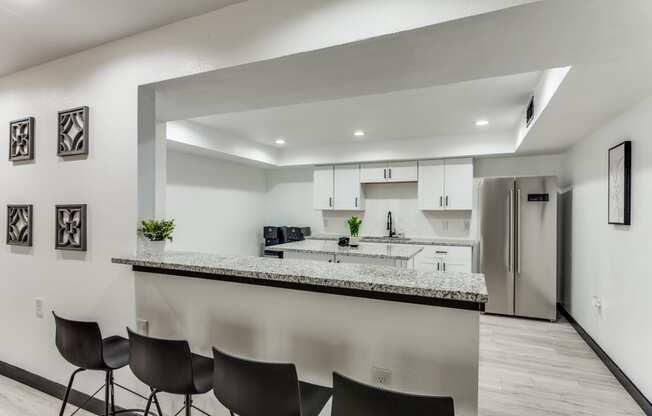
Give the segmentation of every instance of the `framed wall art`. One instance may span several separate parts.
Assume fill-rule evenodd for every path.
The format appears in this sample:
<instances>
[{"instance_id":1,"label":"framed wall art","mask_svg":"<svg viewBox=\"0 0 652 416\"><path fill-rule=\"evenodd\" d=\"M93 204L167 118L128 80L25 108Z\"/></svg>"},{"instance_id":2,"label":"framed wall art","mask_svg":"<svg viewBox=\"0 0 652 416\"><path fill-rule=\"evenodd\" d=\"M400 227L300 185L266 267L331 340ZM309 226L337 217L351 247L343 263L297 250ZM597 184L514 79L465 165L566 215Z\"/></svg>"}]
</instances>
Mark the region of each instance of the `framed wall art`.
<instances>
[{"instance_id":1,"label":"framed wall art","mask_svg":"<svg viewBox=\"0 0 652 416\"><path fill-rule=\"evenodd\" d=\"M631 141L625 141L609 149L608 156L608 223L619 225L631 225Z\"/></svg>"},{"instance_id":2,"label":"framed wall art","mask_svg":"<svg viewBox=\"0 0 652 416\"><path fill-rule=\"evenodd\" d=\"M9 123L9 160L14 162L32 160L34 159L35 147L34 133L35 129L35 119L32 117L22 119L13 121Z\"/></svg>"},{"instance_id":3,"label":"framed wall art","mask_svg":"<svg viewBox=\"0 0 652 416\"><path fill-rule=\"evenodd\" d=\"M57 155L62 157L88 154L89 150L89 108L85 106L58 112L58 146Z\"/></svg>"},{"instance_id":4,"label":"framed wall art","mask_svg":"<svg viewBox=\"0 0 652 416\"><path fill-rule=\"evenodd\" d=\"M76 205L56 205L55 210L55 249L61 250L86 251L87 247L87 206L84 204L78 204Z\"/></svg>"},{"instance_id":5,"label":"framed wall art","mask_svg":"<svg viewBox=\"0 0 652 416\"><path fill-rule=\"evenodd\" d=\"M8 245L21 246L32 246L33 226L33 205L7 205L7 219L6 242Z\"/></svg>"}]
</instances>

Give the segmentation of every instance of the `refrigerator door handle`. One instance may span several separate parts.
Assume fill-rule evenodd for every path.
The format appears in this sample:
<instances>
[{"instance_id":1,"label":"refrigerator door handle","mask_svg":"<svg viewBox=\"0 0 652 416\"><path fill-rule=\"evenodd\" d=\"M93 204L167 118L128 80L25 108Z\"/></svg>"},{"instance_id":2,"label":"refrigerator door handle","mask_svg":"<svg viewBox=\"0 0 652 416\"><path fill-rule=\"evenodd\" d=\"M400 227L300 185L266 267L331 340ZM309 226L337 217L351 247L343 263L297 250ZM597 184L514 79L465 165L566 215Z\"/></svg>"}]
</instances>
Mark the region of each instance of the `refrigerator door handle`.
<instances>
[{"instance_id":1,"label":"refrigerator door handle","mask_svg":"<svg viewBox=\"0 0 652 416\"><path fill-rule=\"evenodd\" d=\"M517 188L516 195L516 207L517 211L516 228L516 273L521 273L521 190Z\"/></svg>"},{"instance_id":2,"label":"refrigerator door handle","mask_svg":"<svg viewBox=\"0 0 652 416\"><path fill-rule=\"evenodd\" d=\"M508 194L508 208L507 229L508 227L506 246L507 244L506 257L506 261L507 271L511 273L512 271L513 258L512 256L514 247L513 246L514 215L514 191L510 190Z\"/></svg>"}]
</instances>

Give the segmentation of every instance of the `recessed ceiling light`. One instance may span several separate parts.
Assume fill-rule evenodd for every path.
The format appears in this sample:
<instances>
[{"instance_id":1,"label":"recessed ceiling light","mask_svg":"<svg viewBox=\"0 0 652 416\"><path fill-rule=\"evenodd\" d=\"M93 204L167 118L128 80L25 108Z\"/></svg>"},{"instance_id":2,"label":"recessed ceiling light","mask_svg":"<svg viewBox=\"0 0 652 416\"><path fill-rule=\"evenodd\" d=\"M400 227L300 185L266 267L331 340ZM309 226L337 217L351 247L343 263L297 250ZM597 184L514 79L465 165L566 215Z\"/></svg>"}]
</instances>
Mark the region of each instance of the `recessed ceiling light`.
<instances>
[{"instance_id":1,"label":"recessed ceiling light","mask_svg":"<svg viewBox=\"0 0 652 416\"><path fill-rule=\"evenodd\" d=\"M475 125L478 126L485 126L489 125L489 121L483 119L481 120L476 121Z\"/></svg>"},{"instance_id":2,"label":"recessed ceiling light","mask_svg":"<svg viewBox=\"0 0 652 416\"><path fill-rule=\"evenodd\" d=\"M354 132L354 136L360 137L365 136L365 132L361 130L357 130Z\"/></svg>"},{"instance_id":3,"label":"recessed ceiling light","mask_svg":"<svg viewBox=\"0 0 652 416\"><path fill-rule=\"evenodd\" d=\"M275 141L276 144L282 145L286 143L285 139L281 138L277 139Z\"/></svg>"}]
</instances>

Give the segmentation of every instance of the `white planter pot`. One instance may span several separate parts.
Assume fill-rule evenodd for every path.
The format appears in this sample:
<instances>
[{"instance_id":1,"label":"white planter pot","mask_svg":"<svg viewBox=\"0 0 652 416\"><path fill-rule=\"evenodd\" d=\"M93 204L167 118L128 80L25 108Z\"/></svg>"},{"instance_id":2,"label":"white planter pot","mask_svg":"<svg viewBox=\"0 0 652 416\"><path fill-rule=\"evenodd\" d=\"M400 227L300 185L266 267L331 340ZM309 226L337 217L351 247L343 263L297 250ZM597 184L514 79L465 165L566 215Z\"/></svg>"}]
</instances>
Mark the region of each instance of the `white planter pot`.
<instances>
[{"instance_id":1,"label":"white planter pot","mask_svg":"<svg viewBox=\"0 0 652 416\"><path fill-rule=\"evenodd\" d=\"M152 256L155 255L160 255L164 253L166 248L166 241L151 241L145 238L144 245L144 254Z\"/></svg>"},{"instance_id":2,"label":"white planter pot","mask_svg":"<svg viewBox=\"0 0 652 416\"><path fill-rule=\"evenodd\" d=\"M360 238L359 236L351 236L349 240L349 245L352 247L358 247Z\"/></svg>"}]
</instances>

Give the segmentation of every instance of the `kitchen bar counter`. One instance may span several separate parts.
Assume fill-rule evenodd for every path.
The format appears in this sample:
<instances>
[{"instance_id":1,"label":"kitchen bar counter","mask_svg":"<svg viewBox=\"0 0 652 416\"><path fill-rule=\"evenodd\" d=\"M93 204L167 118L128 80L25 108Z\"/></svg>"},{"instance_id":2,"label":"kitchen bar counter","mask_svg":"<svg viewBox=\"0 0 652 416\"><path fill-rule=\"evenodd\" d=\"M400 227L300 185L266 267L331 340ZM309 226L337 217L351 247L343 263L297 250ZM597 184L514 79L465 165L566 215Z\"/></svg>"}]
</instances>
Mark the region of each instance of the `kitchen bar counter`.
<instances>
[{"instance_id":1,"label":"kitchen bar counter","mask_svg":"<svg viewBox=\"0 0 652 416\"><path fill-rule=\"evenodd\" d=\"M424 248L415 246L403 245L368 243L360 243L358 247L339 247L336 240L325 240L311 239L309 240L299 241L266 247L266 251L284 252L289 251L293 252L343 255L361 257L377 258L399 260L409 260L415 257Z\"/></svg>"},{"instance_id":2,"label":"kitchen bar counter","mask_svg":"<svg viewBox=\"0 0 652 416\"><path fill-rule=\"evenodd\" d=\"M479 317L488 298L484 278L481 274L423 272L384 266L257 257L246 257L173 251L153 256L135 255L113 258L113 263L131 265L134 271L134 288L136 295L136 317L148 323L151 337L187 339L197 353L210 355L212 345L254 360L296 363L299 378L317 384L331 386L333 370L360 380L370 380L377 366L391 372L391 388L423 394L454 396L456 416L478 416L479 350ZM330 416L330 403L319 415ZM206 401L207 409L214 409L215 401Z\"/></svg>"},{"instance_id":3,"label":"kitchen bar counter","mask_svg":"<svg viewBox=\"0 0 652 416\"><path fill-rule=\"evenodd\" d=\"M383 266L355 264L341 264L279 259L264 257L224 256L192 252L181 252L171 251L160 255L136 255L113 258L112 263L131 265L137 271L180 275L218 280L273 286L302 290L355 296L475 310L483 310L488 297L483 274L463 273L427 272Z\"/></svg>"}]
</instances>

